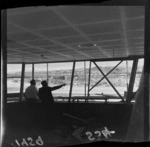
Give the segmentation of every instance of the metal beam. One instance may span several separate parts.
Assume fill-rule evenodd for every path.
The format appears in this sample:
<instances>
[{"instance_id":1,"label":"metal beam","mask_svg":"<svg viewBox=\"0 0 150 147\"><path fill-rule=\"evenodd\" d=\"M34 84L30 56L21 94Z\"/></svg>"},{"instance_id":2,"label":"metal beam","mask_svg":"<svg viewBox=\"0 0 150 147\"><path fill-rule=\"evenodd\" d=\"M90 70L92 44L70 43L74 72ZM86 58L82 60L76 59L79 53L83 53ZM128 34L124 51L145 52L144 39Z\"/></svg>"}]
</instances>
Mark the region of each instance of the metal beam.
<instances>
[{"instance_id":1,"label":"metal beam","mask_svg":"<svg viewBox=\"0 0 150 147\"><path fill-rule=\"evenodd\" d=\"M90 93L90 84L91 72L91 60L89 63L89 72L88 85L88 98L90 96L89 91Z\"/></svg>"},{"instance_id":2,"label":"metal beam","mask_svg":"<svg viewBox=\"0 0 150 147\"><path fill-rule=\"evenodd\" d=\"M85 83L85 98L86 96L86 62L84 60L84 71Z\"/></svg>"},{"instance_id":3,"label":"metal beam","mask_svg":"<svg viewBox=\"0 0 150 147\"><path fill-rule=\"evenodd\" d=\"M91 56L80 51L75 49L70 46L64 44L52 39L50 39L41 34L36 32L37 31L30 30L17 24L15 24L11 22L9 22L9 23L18 27L24 30L24 31L31 32L31 33L36 35L42 38L50 41L56 43L56 44L64 47L74 51L80 54L85 56L86 57L91 58ZM27 45L31 47L32 47L36 48L34 47L36 46L30 45L26 43L26 46ZM42 49L40 47L36 47L37 48ZM25 44L25 43L21 43L24 44ZM65 56L67 56L66 54Z\"/></svg>"},{"instance_id":4,"label":"metal beam","mask_svg":"<svg viewBox=\"0 0 150 147\"><path fill-rule=\"evenodd\" d=\"M32 79L34 79L34 63L32 63Z\"/></svg>"},{"instance_id":5,"label":"metal beam","mask_svg":"<svg viewBox=\"0 0 150 147\"><path fill-rule=\"evenodd\" d=\"M138 59L137 59L133 61L132 69L130 79L128 90L127 95L126 103L128 103L128 105L131 101L132 96L133 92L133 91L135 80L137 69L138 63Z\"/></svg>"},{"instance_id":6,"label":"metal beam","mask_svg":"<svg viewBox=\"0 0 150 147\"><path fill-rule=\"evenodd\" d=\"M5 9L3 10L1 10L1 99L0 97L1 103L1 143L2 147L4 143L4 137L6 132L5 130L6 118L7 102L7 10Z\"/></svg>"},{"instance_id":7,"label":"metal beam","mask_svg":"<svg viewBox=\"0 0 150 147\"><path fill-rule=\"evenodd\" d=\"M22 63L22 69L21 78L20 91L20 97L19 101L21 102L23 97L23 93L24 85L24 81L25 67L25 63Z\"/></svg>"},{"instance_id":8,"label":"metal beam","mask_svg":"<svg viewBox=\"0 0 150 147\"><path fill-rule=\"evenodd\" d=\"M1 101L2 99L1 103L2 107L0 108L5 108L2 110L5 110L7 102L7 10L1 10L1 60L2 58L1 63L1 80L2 78L1 85Z\"/></svg>"},{"instance_id":9,"label":"metal beam","mask_svg":"<svg viewBox=\"0 0 150 147\"><path fill-rule=\"evenodd\" d=\"M71 98L72 94L73 81L74 77L75 65L76 62L74 60L73 65L72 74L70 87L69 98L68 102L70 103Z\"/></svg>"},{"instance_id":10,"label":"metal beam","mask_svg":"<svg viewBox=\"0 0 150 147\"><path fill-rule=\"evenodd\" d=\"M122 100L124 103L124 99L123 98L117 90L109 80L103 72L95 62L93 62L99 70L101 73L112 87L114 90Z\"/></svg>"},{"instance_id":11,"label":"metal beam","mask_svg":"<svg viewBox=\"0 0 150 147\"><path fill-rule=\"evenodd\" d=\"M49 77L48 72L48 62L47 64L47 83L49 83L49 80L48 75Z\"/></svg>"},{"instance_id":12,"label":"metal beam","mask_svg":"<svg viewBox=\"0 0 150 147\"><path fill-rule=\"evenodd\" d=\"M121 60L117 65L108 72L105 76L107 76L117 67L123 62ZM94 85L92 85L94 86L90 88L89 91L90 91L103 80L105 77L104 76Z\"/></svg>"},{"instance_id":13,"label":"metal beam","mask_svg":"<svg viewBox=\"0 0 150 147\"><path fill-rule=\"evenodd\" d=\"M144 104L143 102L144 108L144 117L143 115L144 119L144 141L150 141L150 75L149 77L150 73L150 65L149 67L150 61L150 39L149 35L150 31L150 12L149 10L150 6L149 8L150 3L149 0L147 0L145 6L145 31L144 48L144 52L145 56L144 61Z\"/></svg>"},{"instance_id":14,"label":"metal beam","mask_svg":"<svg viewBox=\"0 0 150 147\"><path fill-rule=\"evenodd\" d=\"M44 63L58 63L63 62L61 63L69 62L73 62L74 61L78 62L81 61L79 62L84 61L113 61L128 60L140 59L144 58L144 55L136 55L138 56L134 56L122 57L110 58L96 59L98 58L94 59L79 59L73 60L75 59L71 60L67 60L63 61L65 60L53 61L47 61L33 62L26 62L26 64L30 64L35 63L33 64ZM16 62L8 62L8 64L22 64L22 62L18 62L20 61Z\"/></svg>"},{"instance_id":15,"label":"metal beam","mask_svg":"<svg viewBox=\"0 0 150 147\"><path fill-rule=\"evenodd\" d=\"M59 12L59 10L52 8L51 9L61 18L63 18L61 19L65 21L63 22L65 22L80 34L80 36L84 37L89 43L93 43L93 41L91 41L87 35L75 25L63 15L61 15L63 14ZM111 56L100 47L102 46L97 46L98 50L103 53L106 57L110 57Z\"/></svg>"},{"instance_id":16,"label":"metal beam","mask_svg":"<svg viewBox=\"0 0 150 147\"><path fill-rule=\"evenodd\" d=\"M124 41L125 43L125 47L127 55L128 57L129 53L128 45L127 34L126 21L126 16L125 7L123 6L118 7L120 8L121 20L123 32Z\"/></svg>"}]
</instances>

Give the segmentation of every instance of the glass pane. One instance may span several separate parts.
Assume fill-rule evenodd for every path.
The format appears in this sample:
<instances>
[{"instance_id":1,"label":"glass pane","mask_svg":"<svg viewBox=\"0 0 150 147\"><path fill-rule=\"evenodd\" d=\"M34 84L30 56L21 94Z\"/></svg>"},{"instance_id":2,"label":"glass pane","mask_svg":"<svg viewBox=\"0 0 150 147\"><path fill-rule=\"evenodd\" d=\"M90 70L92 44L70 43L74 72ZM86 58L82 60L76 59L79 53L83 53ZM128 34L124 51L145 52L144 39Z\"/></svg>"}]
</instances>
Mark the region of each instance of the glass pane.
<instances>
[{"instance_id":1,"label":"glass pane","mask_svg":"<svg viewBox=\"0 0 150 147\"><path fill-rule=\"evenodd\" d=\"M41 81L43 80L47 80L47 64L45 63L43 64L34 64L34 78L36 81L36 85L38 89L41 87Z\"/></svg>"},{"instance_id":2,"label":"glass pane","mask_svg":"<svg viewBox=\"0 0 150 147\"><path fill-rule=\"evenodd\" d=\"M18 77L16 78L21 77L21 75L22 65L20 64L7 64L7 77Z\"/></svg>"},{"instance_id":3,"label":"glass pane","mask_svg":"<svg viewBox=\"0 0 150 147\"><path fill-rule=\"evenodd\" d=\"M70 86L71 81L72 69L73 63L71 62L67 63L49 63L48 66L48 85L52 87L55 86L66 83L66 86L63 87L52 92L54 97L67 97L69 96Z\"/></svg>"},{"instance_id":4,"label":"glass pane","mask_svg":"<svg viewBox=\"0 0 150 147\"><path fill-rule=\"evenodd\" d=\"M21 78L7 78L7 93L20 93L20 86Z\"/></svg>"},{"instance_id":5,"label":"glass pane","mask_svg":"<svg viewBox=\"0 0 150 147\"><path fill-rule=\"evenodd\" d=\"M88 69L86 68L90 65L86 62L85 63L83 62L76 62L74 77L73 83L72 96L86 96L87 94L87 87L88 73Z\"/></svg>"},{"instance_id":6,"label":"glass pane","mask_svg":"<svg viewBox=\"0 0 150 147\"><path fill-rule=\"evenodd\" d=\"M25 72L24 85L24 93L25 91L25 90L30 84L31 79L32 81L32 64L26 64L25 67Z\"/></svg>"},{"instance_id":7,"label":"glass pane","mask_svg":"<svg viewBox=\"0 0 150 147\"><path fill-rule=\"evenodd\" d=\"M16 93L20 92L20 87L21 75L22 65L20 64L8 64L7 67L7 93Z\"/></svg>"}]
</instances>

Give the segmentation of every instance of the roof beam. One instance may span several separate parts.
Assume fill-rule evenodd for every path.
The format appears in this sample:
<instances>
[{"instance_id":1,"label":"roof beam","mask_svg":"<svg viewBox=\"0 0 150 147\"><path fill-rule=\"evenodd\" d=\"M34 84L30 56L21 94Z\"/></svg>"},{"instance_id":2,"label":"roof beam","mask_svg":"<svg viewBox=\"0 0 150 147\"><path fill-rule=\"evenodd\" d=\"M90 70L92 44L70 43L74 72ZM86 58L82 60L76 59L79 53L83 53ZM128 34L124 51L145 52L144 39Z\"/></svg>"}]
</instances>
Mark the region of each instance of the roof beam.
<instances>
[{"instance_id":1,"label":"roof beam","mask_svg":"<svg viewBox=\"0 0 150 147\"><path fill-rule=\"evenodd\" d=\"M106 42L115 41L119 41L124 39L110 39L108 40L94 41L97 43ZM54 46L54 47L58 45L43 45L45 46L39 46L42 47L53 47ZM144 37L135 37L133 38L127 38L130 39L144 39ZM25 49L29 47L24 47L18 48L20 47L16 48L13 48L13 50L18 49ZM28 42L26 41L20 41L16 43L21 43L22 44ZM102 45L102 47L110 46L114 46L114 45ZM30 40L33 41L37 41L37 39L35 40ZM86 42L79 42L82 43L88 43ZM73 45L73 43L72 43L68 45ZM142 44L140 43L135 43L138 44ZM30 45L29 43L28 46ZM118 45L115 45L115 47L116 46ZM7 48L10 49L12 48ZM75 44L77 44L76 42ZM38 38L38 40L39 40L39 39ZM143 43L144 45L144 42ZM43 50L44 50L44 49L43 48Z\"/></svg>"},{"instance_id":2,"label":"roof beam","mask_svg":"<svg viewBox=\"0 0 150 147\"><path fill-rule=\"evenodd\" d=\"M128 57L129 53L128 44L127 38L127 34L126 21L125 7L126 6L121 6L119 7L120 9L121 20L123 31L123 35L125 43L125 47L127 55Z\"/></svg>"},{"instance_id":3,"label":"roof beam","mask_svg":"<svg viewBox=\"0 0 150 147\"><path fill-rule=\"evenodd\" d=\"M52 53L60 55L65 57L70 58L72 59L73 58L69 55L64 54L59 52L59 53L51 50L47 50L43 48L32 45L31 45L27 43L24 42L20 44L22 44L28 46L32 48L35 48L40 50L47 51L50 53ZM20 42L19 41L19 43L20 43Z\"/></svg>"},{"instance_id":4,"label":"roof beam","mask_svg":"<svg viewBox=\"0 0 150 147\"><path fill-rule=\"evenodd\" d=\"M70 26L76 30L79 34L85 38L88 42L92 43L94 42L90 40L87 36L87 35L84 34L77 26L73 24L63 15L56 9L52 8L53 11L59 16L61 16L59 17L63 19L61 20L64 20L68 25L69 23L69 27ZM110 55L103 50L100 46L97 46L97 47L101 53L102 52L106 57L110 57Z\"/></svg>"},{"instance_id":5,"label":"roof beam","mask_svg":"<svg viewBox=\"0 0 150 147\"><path fill-rule=\"evenodd\" d=\"M110 20L100 21L93 22L83 23L79 24L75 24L76 26L87 25L98 24L102 23L106 23L113 22L120 21L120 19L114 19ZM127 18L127 20L131 20L144 18L144 16L141 16L139 17Z\"/></svg>"},{"instance_id":6,"label":"roof beam","mask_svg":"<svg viewBox=\"0 0 150 147\"><path fill-rule=\"evenodd\" d=\"M9 21L9 23L10 23L18 27L23 29L28 32L32 33L42 38L50 41L55 43L59 45L67 48L71 50L73 50L78 53L81 54L90 59L91 57L91 56L84 53L80 51L76 50L73 48L64 44L59 42L52 39L50 39L41 34L38 33L33 30L32 31L17 24L15 24Z\"/></svg>"},{"instance_id":7,"label":"roof beam","mask_svg":"<svg viewBox=\"0 0 150 147\"><path fill-rule=\"evenodd\" d=\"M40 50L47 51L50 53L58 54L59 55L72 59L72 57L68 55L61 53L60 53L50 50L43 49L43 48L32 45L29 44L24 42L18 42L20 41L16 42L19 43L23 45L25 45L31 48L35 48ZM27 52L20 50L19 51L19 52L23 53L27 53L29 52ZM29 53L30 54L35 55L33 53ZM24 48L22 49L24 49L28 48L26 47ZM14 50L13 48L12 50ZM16 49L15 51L17 51Z\"/></svg>"},{"instance_id":8,"label":"roof beam","mask_svg":"<svg viewBox=\"0 0 150 147\"><path fill-rule=\"evenodd\" d=\"M34 12L35 13L36 12L49 10L49 7L41 6L37 9L37 7L33 7L32 5L32 10L25 11L21 12L13 12L15 13L11 12L12 13L8 12L8 16L18 15L22 14L26 14ZM24 8L22 9L26 9L26 7ZM27 7L27 8L28 8L29 7ZM34 8L35 8L35 9L34 10ZM11 10L10 9L10 11L11 11ZM13 10L12 9L12 11L13 11Z\"/></svg>"}]
</instances>

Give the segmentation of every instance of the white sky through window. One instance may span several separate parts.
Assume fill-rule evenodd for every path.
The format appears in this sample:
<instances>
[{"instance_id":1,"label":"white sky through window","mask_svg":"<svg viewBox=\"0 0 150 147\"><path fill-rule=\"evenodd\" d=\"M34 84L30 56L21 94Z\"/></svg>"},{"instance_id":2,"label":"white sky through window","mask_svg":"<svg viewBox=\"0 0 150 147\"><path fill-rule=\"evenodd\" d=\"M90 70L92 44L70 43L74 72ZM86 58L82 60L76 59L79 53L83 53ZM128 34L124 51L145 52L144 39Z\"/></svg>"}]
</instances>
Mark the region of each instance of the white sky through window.
<instances>
[{"instance_id":1,"label":"white sky through window","mask_svg":"<svg viewBox=\"0 0 150 147\"><path fill-rule=\"evenodd\" d=\"M59 70L64 69L62 70L67 69L65 70L69 69L72 69L72 66L71 61L70 63L50 63L50 69L48 70ZM10 73L16 72L20 72L21 66L20 64L13 64L13 67L12 64L8 64L7 72ZM110 62L110 61L108 62L102 62L101 66L103 67L110 66L114 66L119 62L117 61ZM139 59L139 66L143 66L144 59L143 61L143 59ZM39 69L36 70L39 71L45 70L45 66L42 67L41 65ZM121 66L125 67L126 65L127 64L123 63L119 66ZM82 68L82 65L81 67L79 63L76 68ZM87 69L89 66L89 62L87 62L86 67ZM27 66L25 70L28 71L28 70ZM129 67L132 65L128 64ZM55 65L57 64L57 66Z\"/></svg>"}]
</instances>

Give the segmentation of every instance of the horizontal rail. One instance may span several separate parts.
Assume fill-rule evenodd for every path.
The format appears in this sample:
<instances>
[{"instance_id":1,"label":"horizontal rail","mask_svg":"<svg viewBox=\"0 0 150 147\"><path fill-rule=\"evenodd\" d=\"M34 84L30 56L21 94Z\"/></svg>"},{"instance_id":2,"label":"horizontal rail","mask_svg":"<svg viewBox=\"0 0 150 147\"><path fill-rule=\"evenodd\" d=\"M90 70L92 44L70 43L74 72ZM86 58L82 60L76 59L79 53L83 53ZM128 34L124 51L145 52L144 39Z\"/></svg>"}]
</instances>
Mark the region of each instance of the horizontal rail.
<instances>
[{"instance_id":1,"label":"horizontal rail","mask_svg":"<svg viewBox=\"0 0 150 147\"><path fill-rule=\"evenodd\" d=\"M115 99L118 99L119 101L120 98L116 96L106 95L97 94L99 95L97 96L92 96L88 98L89 101L102 100L104 100L107 104L108 100L113 99L111 100ZM10 101L19 101L19 99L20 93L11 93L7 94L7 99L8 103ZM79 100L81 100L85 101L87 98L88 97L77 96L73 96L75 97L71 97L70 101L74 103L75 102L79 103ZM56 102L60 100L65 101L65 99L67 103L69 98L70 97L54 97L54 99Z\"/></svg>"},{"instance_id":2,"label":"horizontal rail","mask_svg":"<svg viewBox=\"0 0 150 147\"><path fill-rule=\"evenodd\" d=\"M101 98L105 98L109 97L111 99L121 99L119 97L111 95L108 95L96 93L96 95L99 95L97 96L92 96L88 98L91 99L96 99ZM19 97L20 95L20 93L9 93L8 92L7 97ZM70 98L73 99L78 99L76 98L80 99L84 99L88 97L80 96L74 96ZM54 99L67 99L70 97L54 97Z\"/></svg>"},{"instance_id":3,"label":"horizontal rail","mask_svg":"<svg viewBox=\"0 0 150 147\"><path fill-rule=\"evenodd\" d=\"M8 93L7 96L7 98L10 98L13 97L11 98L16 97L20 97L20 93Z\"/></svg>"}]
</instances>

